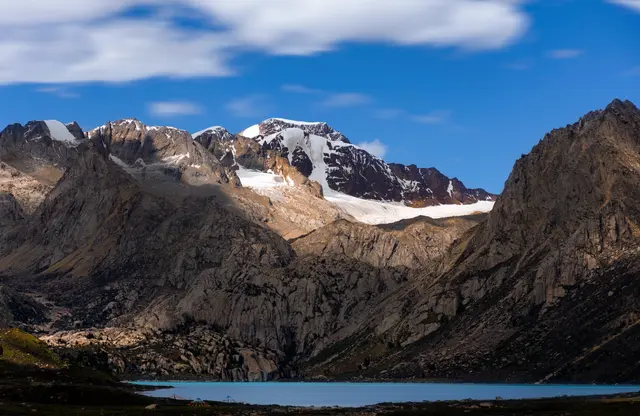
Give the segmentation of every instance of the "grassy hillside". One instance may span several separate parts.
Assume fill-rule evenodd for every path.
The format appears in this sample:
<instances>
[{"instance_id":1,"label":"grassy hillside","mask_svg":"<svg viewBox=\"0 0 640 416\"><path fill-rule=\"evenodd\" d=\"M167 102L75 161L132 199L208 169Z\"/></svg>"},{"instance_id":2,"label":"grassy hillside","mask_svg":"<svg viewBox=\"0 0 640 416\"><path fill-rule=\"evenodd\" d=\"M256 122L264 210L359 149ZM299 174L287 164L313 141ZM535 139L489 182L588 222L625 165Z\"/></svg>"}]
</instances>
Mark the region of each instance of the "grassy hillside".
<instances>
[{"instance_id":1,"label":"grassy hillside","mask_svg":"<svg viewBox=\"0 0 640 416\"><path fill-rule=\"evenodd\" d=\"M59 368L63 366L61 359L54 353L49 348L46 344L34 336L26 333L18 329L0 329L0 346L2 349L2 354L0 354L0 362L20 365L35 366L43 368Z\"/></svg>"}]
</instances>

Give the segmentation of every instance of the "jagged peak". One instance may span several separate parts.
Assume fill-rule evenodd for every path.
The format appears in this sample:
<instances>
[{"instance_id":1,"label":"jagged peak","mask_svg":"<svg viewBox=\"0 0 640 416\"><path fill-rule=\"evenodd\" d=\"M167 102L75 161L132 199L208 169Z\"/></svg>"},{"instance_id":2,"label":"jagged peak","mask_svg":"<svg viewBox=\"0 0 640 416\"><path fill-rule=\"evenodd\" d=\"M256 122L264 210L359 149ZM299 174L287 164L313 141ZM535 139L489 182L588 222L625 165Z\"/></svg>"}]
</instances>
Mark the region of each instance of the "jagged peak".
<instances>
[{"instance_id":1,"label":"jagged peak","mask_svg":"<svg viewBox=\"0 0 640 416\"><path fill-rule=\"evenodd\" d=\"M605 111L617 110L634 111L639 111L635 104L628 100L623 100L616 98L606 107Z\"/></svg>"},{"instance_id":2,"label":"jagged peak","mask_svg":"<svg viewBox=\"0 0 640 416\"><path fill-rule=\"evenodd\" d=\"M242 131L239 135L249 138L255 138L259 136L268 136L290 128L297 128L308 133L324 137L331 141L349 143L351 142L339 131L335 129L325 122L315 122L299 121L283 118L269 118Z\"/></svg>"},{"instance_id":3,"label":"jagged peak","mask_svg":"<svg viewBox=\"0 0 640 416\"><path fill-rule=\"evenodd\" d=\"M145 132L157 130L170 130L187 134L190 134L184 130L175 127L169 126L148 126L143 122L136 118L125 118L117 120L113 121L110 121L103 125L95 128L89 131L89 135L90 134L106 129L108 127L118 126L133 125L137 131L143 131Z\"/></svg>"},{"instance_id":4,"label":"jagged peak","mask_svg":"<svg viewBox=\"0 0 640 416\"><path fill-rule=\"evenodd\" d=\"M216 132L222 135L231 135L231 134L225 127L217 125L216 125L204 129L192 134L192 137L195 139L205 133L210 132Z\"/></svg>"}]
</instances>

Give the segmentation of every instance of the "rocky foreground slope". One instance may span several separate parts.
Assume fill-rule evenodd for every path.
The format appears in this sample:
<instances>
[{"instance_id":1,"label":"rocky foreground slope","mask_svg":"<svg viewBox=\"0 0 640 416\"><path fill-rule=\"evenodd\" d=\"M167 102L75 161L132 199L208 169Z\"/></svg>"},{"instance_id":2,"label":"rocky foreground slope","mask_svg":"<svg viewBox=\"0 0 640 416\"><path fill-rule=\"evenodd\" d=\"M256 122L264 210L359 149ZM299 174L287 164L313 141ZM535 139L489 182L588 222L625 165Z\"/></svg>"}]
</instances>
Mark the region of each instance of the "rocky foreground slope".
<instances>
[{"instance_id":1,"label":"rocky foreground slope","mask_svg":"<svg viewBox=\"0 0 640 416\"><path fill-rule=\"evenodd\" d=\"M211 186L221 192L195 192L188 180L162 183L178 183L184 194L163 191L142 178L132 152L115 155L97 139L73 147L77 153L62 177L32 215L22 210L8 194L0 242L0 312L4 321L45 332L44 339L70 356L110 368L116 372L152 375L206 375L213 378L258 380L292 376L321 377L440 377L477 380L638 382L638 273L639 247L640 111L632 103L615 100L605 109L588 114L575 124L549 133L531 152L517 161L494 210L487 216L437 220L421 218L377 227L340 220L287 242L255 213L230 196L236 192L232 181ZM226 160L219 142L199 140L195 146L214 154L217 172L232 172L240 154ZM289 177L313 189L312 183L290 171ZM281 156L278 167L286 175L288 157Z\"/></svg>"}]
</instances>

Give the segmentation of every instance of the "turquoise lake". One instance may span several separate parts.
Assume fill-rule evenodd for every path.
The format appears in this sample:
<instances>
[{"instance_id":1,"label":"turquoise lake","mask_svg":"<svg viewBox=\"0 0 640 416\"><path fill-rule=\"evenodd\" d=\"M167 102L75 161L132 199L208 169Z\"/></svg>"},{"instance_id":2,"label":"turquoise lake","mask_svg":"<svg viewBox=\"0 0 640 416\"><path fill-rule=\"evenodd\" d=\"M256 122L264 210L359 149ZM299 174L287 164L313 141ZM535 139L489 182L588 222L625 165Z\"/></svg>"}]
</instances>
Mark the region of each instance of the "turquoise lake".
<instances>
[{"instance_id":1,"label":"turquoise lake","mask_svg":"<svg viewBox=\"0 0 640 416\"><path fill-rule=\"evenodd\" d=\"M441 401L471 399L478 400L493 400L498 396L504 399L546 398L550 397L598 395L639 392L640 386L618 385L611 386L593 385L527 385L505 384L459 384L437 383L326 383L304 382L289 383L281 382L256 383L198 382L175 382L135 382L142 385L173 386L173 388L162 389L143 393L149 396L158 397L174 397L191 400L198 399L216 401L232 401L251 404L292 406L326 406L357 407L386 402L400 403L405 402Z\"/></svg>"}]
</instances>

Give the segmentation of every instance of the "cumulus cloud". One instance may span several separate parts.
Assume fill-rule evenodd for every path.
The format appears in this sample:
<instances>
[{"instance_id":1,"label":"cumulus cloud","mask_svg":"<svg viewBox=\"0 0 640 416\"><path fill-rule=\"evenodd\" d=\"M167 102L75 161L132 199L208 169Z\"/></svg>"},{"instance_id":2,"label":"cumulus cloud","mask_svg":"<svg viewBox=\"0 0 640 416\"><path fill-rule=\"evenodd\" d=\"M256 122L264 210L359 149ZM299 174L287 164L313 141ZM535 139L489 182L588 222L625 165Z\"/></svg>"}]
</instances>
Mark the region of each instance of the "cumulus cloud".
<instances>
[{"instance_id":1,"label":"cumulus cloud","mask_svg":"<svg viewBox=\"0 0 640 416\"><path fill-rule=\"evenodd\" d=\"M361 148L374 155L382 159L383 159L386 154L387 150L387 146L378 139L367 142L363 142L356 144Z\"/></svg>"},{"instance_id":2,"label":"cumulus cloud","mask_svg":"<svg viewBox=\"0 0 640 416\"><path fill-rule=\"evenodd\" d=\"M553 59L573 59L578 57L582 55L584 51L577 49L558 49L556 50L549 51L548 56Z\"/></svg>"},{"instance_id":3,"label":"cumulus cloud","mask_svg":"<svg viewBox=\"0 0 640 416\"><path fill-rule=\"evenodd\" d=\"M628 7L639 12L640 12L640 0L609 0L610 3L616 4Z\"/></svg>"},{"instance_id":4,"label":"cumulus cloud","mask_svg":"<svg viewBox=\"0 0 640 416\"><path fill-rule=\"evenodd\" d=\"M166 101L164 102L153 102L149 104L149 113L155 116L165 117L167 116L194 115L201 114L203 110L200 106L194 103L186 101Z\"/></svg>"},{"instance_id":5,"label":"cumulus cloud","mask_svg":"<svg viewBox=\"0 0 640 416\"><path fill-rule=\"evenodd\" d=\"M479 50L500 48L515 42L527 29L529 20L522 7L523 0L353 0L346 3L340 0L94 0L81 2L74 0L22 0L0 2L0 84L32 82L49 83L89 82L93 81L120 82L155 77L178 77L223 76L232 74L231 61L236 54L247 51L255 51L277 55L307 55L335 49L347 42L434 46ZM179 19L172 19L172 10L192 8L205 23L196 29L179 24ZM128 11L137 7L145 7L155 12L134 17Z\"/></svg>"}]
</instances>

